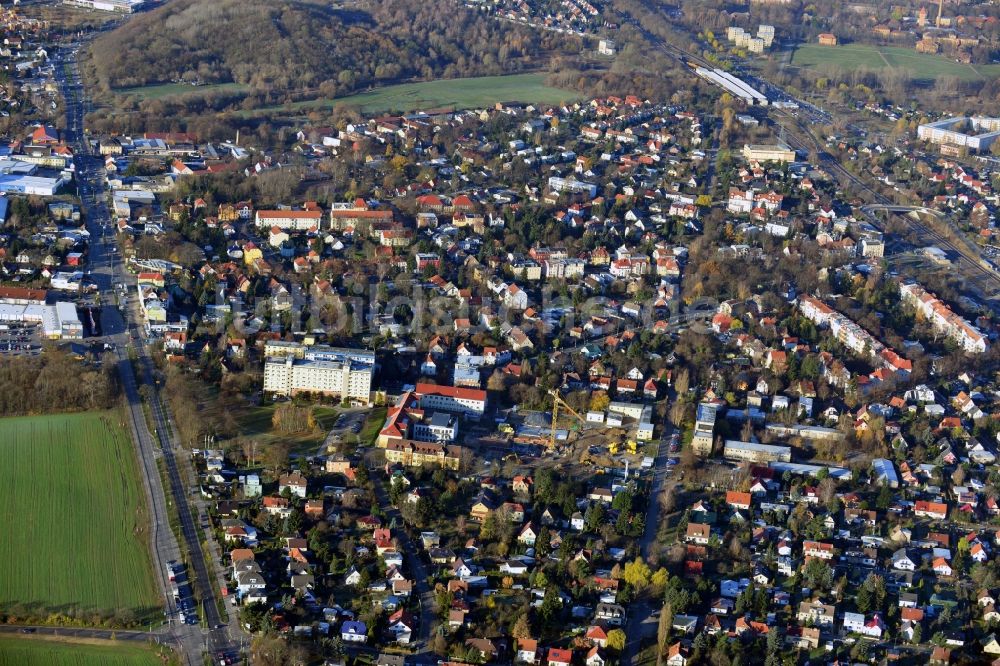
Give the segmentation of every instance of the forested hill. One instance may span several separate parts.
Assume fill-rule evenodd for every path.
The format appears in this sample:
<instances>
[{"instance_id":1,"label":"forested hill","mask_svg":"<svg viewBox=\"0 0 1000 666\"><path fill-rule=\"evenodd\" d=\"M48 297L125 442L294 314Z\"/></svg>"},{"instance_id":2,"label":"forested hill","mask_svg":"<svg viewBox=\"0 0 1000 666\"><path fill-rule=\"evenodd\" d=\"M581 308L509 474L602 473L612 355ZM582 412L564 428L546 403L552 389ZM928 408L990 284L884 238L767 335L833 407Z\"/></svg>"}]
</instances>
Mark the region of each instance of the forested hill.
<instances>
[{"instance_id":1,"label":"forested hill","mask_svg":"<svg viewBox=\"0 0 1000 666\"><path fill-rule=\"evenodd\" d=\"M258 91L284 91L323 88L323 94L341 94L371 85L411 78L439 78L508 73L537 67L547 62L550 51L572 49L567 37L491 20L450 0L361 0L345 8L331 7L329 2L302 0L171 0L161 7L133 18L119 28L96 39L91 49L93 73L102 87L118 89L179 80L208 83L231 82L245 84Z\"/></svg>"}]
</instances>

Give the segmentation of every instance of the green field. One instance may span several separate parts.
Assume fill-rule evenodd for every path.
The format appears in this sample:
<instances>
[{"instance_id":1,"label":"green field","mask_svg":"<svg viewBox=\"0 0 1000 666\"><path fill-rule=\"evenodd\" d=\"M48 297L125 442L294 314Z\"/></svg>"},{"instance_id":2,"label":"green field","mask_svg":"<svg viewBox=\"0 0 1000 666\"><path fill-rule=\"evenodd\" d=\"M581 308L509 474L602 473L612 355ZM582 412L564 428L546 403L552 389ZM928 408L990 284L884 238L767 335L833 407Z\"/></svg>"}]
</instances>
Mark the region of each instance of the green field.
<instances>
[{"instance_id":1,"label":"green field","mask_svg":"<svg viewBox=\"0 0 1000 666\"><path fill-rule=\"evenodd\" d=\"M143 99L159 99L169 97L195 95L203 96L216 92L245 92L250 89L245 84L231 83L208 84L196 86L180 83L170 83L130 88L114 89L115 94L126 96L137 96Z\"/></svg>"},{"instance_id":2,"label":"green field","mask_svg":"<svg viewBox=\"0 0 1000 666\"><path fill-rule=\"evenodd\" d=\"M530 73L513 75L440 80L393 85L341 98L312 100L248 111L240 114L246 116L264 116L294 112L304 112L315 109L329 109L338 105L350 105L360 107L363 113L387 111L407 111L437 109L445 107L460 109L482 107L496 103L517 101L529 103L554 104L577 99L581 96L574 92L552 87L545 84L545 74Z\"/></svg>"},{"instance_id":3,"label":"green field","mask_svg":"<svg viewBox=\"0 0 1000 666\"><path fill-rule=\"evenodd\" d=\"M962 64L942 55L921 54L910 48L853 44L841 45L832 47L815 44L803 44L794 51L791 61L792 66L811 69L833 65L848 70L863 68L878 70L889 67L905 69L913 79L929 81L943 75L952 75L964 80L992 79L1000 75L1000 64L974 65Z\"/></svg>"},{"instance_id":4,"label":"green field","mask_svg":"<svg viewBox=\"0 0 1000 666\"><path fill-rule=\"evenodd\" d=\"M131 438L120 425L117 411L0 419L0 503L4 508L0 518L0 608L14 616L42 618L53 614L53 620L72 619L88 622L117 613L119 621L140 621L157 616L160 599L153 579L148 544L148 517L144 491Z\"/></svg>"},{"instance_id":5,"label":"green field","mask_svg":"<svg viewBox=\"0 0 1000 666\"><path fill-rule=\"evenodd\" d=\"M90 644L44 640L33 638L23 639L0 636L0 666L156 666L164 663L152 650L143 646L123 644Z\"/></svg>"}]
</instances>

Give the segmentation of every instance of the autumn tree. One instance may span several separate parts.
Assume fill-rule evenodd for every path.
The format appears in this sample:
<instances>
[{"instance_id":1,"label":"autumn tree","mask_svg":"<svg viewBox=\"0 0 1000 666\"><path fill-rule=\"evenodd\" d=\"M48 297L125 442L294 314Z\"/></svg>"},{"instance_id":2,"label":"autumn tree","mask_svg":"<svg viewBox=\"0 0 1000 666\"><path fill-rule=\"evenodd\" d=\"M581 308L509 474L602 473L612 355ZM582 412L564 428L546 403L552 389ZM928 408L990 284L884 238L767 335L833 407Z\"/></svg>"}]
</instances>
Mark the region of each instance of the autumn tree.
<instances>
[{"instance_id":1,"label":"autumn tree","mask_svg":"<svg viewBox=\"0 0 1000 666\"><path fill-rule=\"evenodd\" d=\"M623 572L623 577L626 583L637 591L642 591L649 585L651 577L651 570L647 563L641 558L637 556L633 561L625 564Z\"/></svg>"}]
</instances>

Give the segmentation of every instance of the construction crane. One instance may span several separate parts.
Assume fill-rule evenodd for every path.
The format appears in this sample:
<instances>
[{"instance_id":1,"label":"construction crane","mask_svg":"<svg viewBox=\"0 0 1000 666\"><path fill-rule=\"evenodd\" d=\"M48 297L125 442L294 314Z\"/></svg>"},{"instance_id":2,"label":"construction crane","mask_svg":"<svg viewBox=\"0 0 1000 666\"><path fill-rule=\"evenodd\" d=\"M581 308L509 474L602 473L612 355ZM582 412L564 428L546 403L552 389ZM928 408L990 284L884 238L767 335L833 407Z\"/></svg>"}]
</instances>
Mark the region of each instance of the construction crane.
<instances>
[{"instance_id":1,"label":"construction crane","mask_svg":"<svg viewBox=\"0 0 1000 666\"><path fill-rule=\"evenodd\" d=\"M562 399L556 390L549 390L549 394L553 400L553 407L551 423L551 429L548 447L549 450L554 450L556 446L556 435L558 420L559 409L561 405L566 410L581 423L586 423L585 419Z\"/></svg>"}]
</instances>

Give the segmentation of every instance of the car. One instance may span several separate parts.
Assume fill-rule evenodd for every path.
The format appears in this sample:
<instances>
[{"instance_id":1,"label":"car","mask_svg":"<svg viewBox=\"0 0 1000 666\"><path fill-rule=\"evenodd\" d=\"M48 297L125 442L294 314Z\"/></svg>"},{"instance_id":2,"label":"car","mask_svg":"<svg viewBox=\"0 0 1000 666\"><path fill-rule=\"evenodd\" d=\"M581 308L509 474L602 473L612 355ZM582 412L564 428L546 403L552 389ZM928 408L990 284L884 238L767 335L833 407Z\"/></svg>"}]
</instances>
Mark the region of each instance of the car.
<instances>
[{"instance_id":1,"label":"car","mask_svg":"<svg viewBox=\"0 0 1000 666\"><path fill-rule=\"evenodd\" d=\"M36 629L32 627L25 627L20 630L21 633L27 634L31 634L36 632Z\"/></svg>"}]
</instances>

